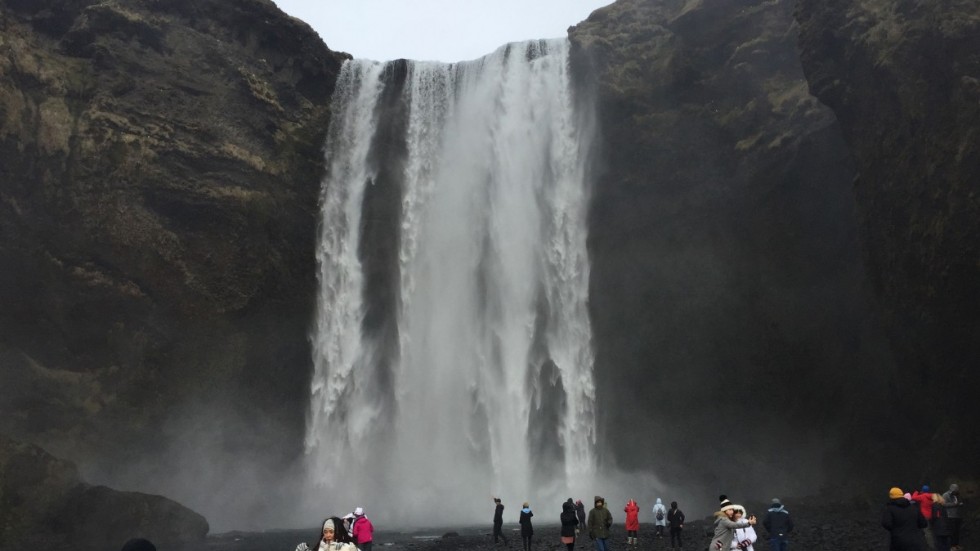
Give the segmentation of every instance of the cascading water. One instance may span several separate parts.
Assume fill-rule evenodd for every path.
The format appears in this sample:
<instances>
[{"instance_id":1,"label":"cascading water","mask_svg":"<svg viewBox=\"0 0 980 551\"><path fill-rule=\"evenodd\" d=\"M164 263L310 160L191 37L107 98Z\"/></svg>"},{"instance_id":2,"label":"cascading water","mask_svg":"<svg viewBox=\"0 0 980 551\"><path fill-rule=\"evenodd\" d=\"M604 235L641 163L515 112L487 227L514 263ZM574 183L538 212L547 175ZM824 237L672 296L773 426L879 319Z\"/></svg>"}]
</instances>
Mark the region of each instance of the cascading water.
<instances>
[{"instance_id":1,"label":"cascading water","mask_svg":"<svg viewBox=\"0 0 980 551\"><path fill-rule=\"evenodd\" d=\"M334 114L326 149L329 170L324 184L318 257L320 292L313 342L315 366L307 440L310 473L326 512L343 512L359 503L391 523L442 524L487 518L490 494L514 504L527 498L558 500L589 487L595 464L593 356L587 308L589 265L586 248L587 164L591 135L588 115L575 108L569 79L567 40L548 40L509 45L482 59L458 64L352 61L344 64L333 101Z\"/></svg>"}]
</instances>

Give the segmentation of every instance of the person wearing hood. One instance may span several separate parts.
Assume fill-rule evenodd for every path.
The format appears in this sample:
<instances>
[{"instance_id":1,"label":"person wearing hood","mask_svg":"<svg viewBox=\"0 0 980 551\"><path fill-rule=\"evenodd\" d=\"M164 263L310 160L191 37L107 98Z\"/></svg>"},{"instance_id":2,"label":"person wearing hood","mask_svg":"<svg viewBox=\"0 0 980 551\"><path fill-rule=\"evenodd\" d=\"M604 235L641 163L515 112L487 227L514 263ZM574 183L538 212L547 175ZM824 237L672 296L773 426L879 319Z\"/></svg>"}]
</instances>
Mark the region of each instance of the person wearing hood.
<instances>
[{"instance_id":1,"label":"person wearing hood","mask_svg":"<svg viewBox=\"0 0 980 551\"><path fill-rule=\"evenodd\" d=\"M355 545L362 551L371 551L373 544L373 525L370 520L366 517L362 507L356 507L353 513L354 517L351 522L352 527L351 532Z\"/></svg>"},{"instance_id":2,"label":"person wearing hood","mask_svg":"<svg viewBox=\"0 0 980 551\"><path fill-rule=\"evenodd\" d=\"M575 538L579 521L576 514L575 505L570 498L562 504L562 512L560 515L560 522L561 526L560 537L561 541L566 547L567 551L573 551L575 543Z\"/></svg>"},{"instance_id":3,"label":"person wearing hood","mask_svg":"<svg viewBox=\"0 0 980 551\"><path fill-rule=\"evenodd\" d=\"M531 518L533 515L528 502L524 502L519 517L519 523L521 527L521 533L524 551L531 551L531 542L533 534L533 528Z\"/></svg>"},{"instance_id":4,"label":"person wearing hood","mask_svg":"<svg viewBox=\"0 0 980 551\"><path fill-rule=\"evenodd\" d=\"M735 529L730 547L730 551L754 551L754 544L758 538L753 526L752 525ZM745 517L746 513L744 507L736 506L734 520L738 521Z\"/></svg>"},{"instance_id":5,"label":"person wearing hood","mask_svg":"<svg viewBox=\"0 0 980 551\"><path fill-rule=\"evenodd\" d=\"M331 517L324 520L321 530L317 535L315 542L311 547L305 543L301 543L297 546L296 551L357 551L357 547L353 544L350 536L344 528L343 520L338 517Z\"/></svg>"},{"instance_id":6,"label":"person wearing hood","mask_svg":"<svg viewBox=\"0 0 980 551\"><path fill-rule=\"evenodd\" d=\"M913 504L904 497L901 489L894 487L889 490L889 500L885 506L882 516L881 524L890 534L890 551L925 551L926 545L923 530L927 526L927 522L921 513L918 506Z\"/></svg>"},{"instance_id":7,"label":"person wearing hood","mask_svg":"<svg viewBox=\"0 0 980 551\"><path fill-rule=\"evenodd\" d=\"M667 515L667 521L669 525L670 537L670 549L683 549L682 537L682 533L685 517L683 512L679 509L676 501L673 501Z\"/></svg>"},{"instance_id":8,"label":"person wearing hood","mask_svg":"<svg viewBox=\"0 0 980 551\"><path fill-rule=\"evenodd\" d=\"M657 498L652 510L655 521L655 535L659 538L664 538L664 532L667 522L666 515L667 517L667 512L666 508L663 504L661 498Z\"/></svg>"},{"instance_id":9,"label":"person wearing hood","mask_svg":"<svg viewBox=\"0 0 980 551\"><path fill-rule=\"evenodd\" d=\"M943 494L942 497L944 502L943 507L945 514L946 526L949 532L950 546L953 551L960 551L961 547L959 542L960 528L963 516L963 502L960 497L959 488L957 484L951 484L948 491Z\"/></svg>"},{"instance_id":10,"label":"person wearing hood","mask_svg":"<svg viewBox=\"0 0 980 551\"><path fill-rule=\"evenodd\" d=\"M498 539L503 541L504 544L509 546L509 542L502 532L503 516L504 507L500 498L494 496L493 500L495 504L495 510L493 520L493 532L494 544L498 543Z\"/></svg>"},{"instance_id":11,"label":"person wearing hood","mask_svg":"<svg viewBox=\"0 0 980 551\"><path fill-rule=\"evenodd\" d=\"M611 513L604 505L606 501L600 496L595 496L594 501L594 507L589 513L587 523L590 538L594 540L596 551L606 551L607 548L606 541L610 534L610 528L613 521Z\"/></svg>"},{"instance_id":12,"label":"person wearing hood","mask_svg":"<svg viewBox=\"0 0 980 551\"><path fill-rule=\"evenodd\" d=\"M773 498L771 502L771 506L767 511L763 521L763 524L770 538L770 549L773 551L786 551L788 546L788 535L793 529L794 525L788 510L783 505L778 498Z\"/></svg>"},{"instance_id":13,"label":"person wearing hood","mask_svg":"<svg viewBox=\"0 0 980 551\"><path fill-rule=\"evenodd\" d=\"M624 508L624 512L626 513L625 523L625 527L627 531L627 545L636 546L639 527L639 521L638 517L639 513L639 508L635 500L630 499Z\"/></svg>"},{"instance_id":14,"label":"person wearing hood","mask_svg":"<svg viewBox=\"0 0 980 551\"><path fill-rule=\"evenodd\" d=\"M708 548L708 551L727 551L729 550L737 528L743 528L756 524L756 519L753 515L746 519L735 520L735 516L736 508L741 507L731 503L727 496L721 495L720 508L714 515L716 518L714 528L714 534Z\"/></svg>"}]
</instances>

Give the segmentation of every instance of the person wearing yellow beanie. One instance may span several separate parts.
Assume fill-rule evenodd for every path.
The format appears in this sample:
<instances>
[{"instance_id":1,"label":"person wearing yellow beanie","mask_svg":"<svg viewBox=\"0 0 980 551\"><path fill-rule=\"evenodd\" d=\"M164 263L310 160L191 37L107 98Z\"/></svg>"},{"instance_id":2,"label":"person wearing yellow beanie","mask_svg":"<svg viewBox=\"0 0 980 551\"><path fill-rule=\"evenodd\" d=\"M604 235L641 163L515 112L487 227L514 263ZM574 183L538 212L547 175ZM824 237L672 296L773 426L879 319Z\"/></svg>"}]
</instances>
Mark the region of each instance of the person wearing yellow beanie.
<instances>
[{"instance_id":1,"label":"person wearing yellow beanie","mask_svg":"<svg viewBox=\"0 0 980 551\"><path fill-rule=\"evenodd\" d=\"M901 488L894 487L889 490L889 500L886 504L882 516L881 524L889 532L890 540L889 550L925 550L927 546L923 530L927 525L927 520L920 514L918 505L912 503L904 497Z\"/></svg>"}]
</instances>

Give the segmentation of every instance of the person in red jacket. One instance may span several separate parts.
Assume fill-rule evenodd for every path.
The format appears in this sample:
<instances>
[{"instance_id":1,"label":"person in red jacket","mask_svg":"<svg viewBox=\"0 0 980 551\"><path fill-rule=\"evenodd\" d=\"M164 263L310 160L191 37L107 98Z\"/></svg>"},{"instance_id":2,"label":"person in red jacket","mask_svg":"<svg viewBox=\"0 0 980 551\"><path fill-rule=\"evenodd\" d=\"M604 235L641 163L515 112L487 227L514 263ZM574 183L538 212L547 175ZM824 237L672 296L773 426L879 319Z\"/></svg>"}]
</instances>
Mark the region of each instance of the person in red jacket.
<instances>
[{"instance_id":1,"label":"person in red jacket","mask_svg":"<svg viewBox=\"0 0 980 551\"><path fill-rule=\"evenodd\" d=\"M631 498L623 509L626 514L625 528L627 531L627 545L637 546L637 535L639 528L639 519L638 521L639 508L636 502Z\"/></svg>"},{"instance_id":2,"label":"person in red jacket","mask_svg":"<svg viewBox=\"0 0 980 551\"><path fill-rule=\"evenodd\" d=\"M352 534L355 543L361 551L371 551L373 544L373 525L369 519L365 516L364 511L362 507L357 507L354 511L354 519L352 522Z\"/></svg>"},{"instance_id":3,"label":"person in red jacket","mask_svg":"<svg viewBox=\"0 0 980 551\"><path fill-rule=\"evenodd\" d=\"M935 543L932 531L933 503L933 498L928 485L923 485L920 491L913 492L911 499L918 507L921 514L926 521L927 525L924 530L927 544L931 550L935 550Z\"/></svg>"}]
</instances>

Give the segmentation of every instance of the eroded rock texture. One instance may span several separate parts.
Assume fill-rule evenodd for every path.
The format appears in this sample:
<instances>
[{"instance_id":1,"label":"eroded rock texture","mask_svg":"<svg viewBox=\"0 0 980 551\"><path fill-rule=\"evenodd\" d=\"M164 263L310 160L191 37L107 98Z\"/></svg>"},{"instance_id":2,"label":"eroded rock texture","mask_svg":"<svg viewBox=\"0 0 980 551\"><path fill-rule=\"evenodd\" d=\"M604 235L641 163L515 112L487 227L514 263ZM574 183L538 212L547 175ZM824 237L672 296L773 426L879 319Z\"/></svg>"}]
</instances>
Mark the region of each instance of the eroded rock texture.
<instances>
[{"instance_id":1,"label":"eroded rock texture","mask_svg":"<svg viewBox=\"0 0 980 551\"><path fill-rule=\"evenodd\" d=\"M124 542L134 537L148 538L159 545L174 548L202 543L210 528L202 516L165 497L134 492L121 492L102 486L92 486L82 482L74 464L51 455L39 447L0 436L0 550L14 550L70 546L74 548L89 551L119 548Z\"/></svg>"},{"instance_id":2,"label":"eroded rock texture","mask_svg":"<svg viewBox=\"0 0 980 551\"><path fill-rule=\"evenodd\" d=\"M975 416L980 360L980 14L975 1L931 2L910 0L800 1L797 13L801 28L801 58L813 93L834 110L852 152L859 176L855 188L863 240L875 289L901 369L888 383L893 403L918 403L924 407L896 408L896 439L925 442L945 451L926 460L941 469L959 472L973 469L969 462L980 453L980 438L963 424Z\"/></svg>"},{"instance_id":3,"label":"eroded rock texture","mask_svg":"<svg viewBox=\"0 0 980 551\"><path fill-rule=\"evenodd\" d=\"M602 143L590 230L593 262L591 303L595 332L603 449L629 469L655 466L667 483L759 490L814 484L849 446L851 433L843 429L854 416L870 424L880 424L885 401L876 385L891 363L871 310L857 238L851 183L855 173L833 113L810 94L797 54L792 1L620 0L570 30L578 70L594 78Z\"/></svg>"},{"instance_id":4,"label":"eroded rock texture","mask_svg":"<svg viewBox=\"0 0 980 551\"><path fill-rule=\"evenodd\" d=\"M195 465L193 453L216 452L231 462L245 450L260 450L274 462L297 456L301 445L310 367L307 330L315 294L314 243L324 135L329 121L329 100L342 55L331 52L306 24L286 16L270 1L167 0L1 0L0 5L0 281L0 431L25 437L95 470L151 458L154 474ZM212 477L216 471L186 471L190 477ZM145 469L132 480L154 481Z\"/></svg>"}]
</instances>

